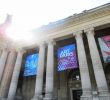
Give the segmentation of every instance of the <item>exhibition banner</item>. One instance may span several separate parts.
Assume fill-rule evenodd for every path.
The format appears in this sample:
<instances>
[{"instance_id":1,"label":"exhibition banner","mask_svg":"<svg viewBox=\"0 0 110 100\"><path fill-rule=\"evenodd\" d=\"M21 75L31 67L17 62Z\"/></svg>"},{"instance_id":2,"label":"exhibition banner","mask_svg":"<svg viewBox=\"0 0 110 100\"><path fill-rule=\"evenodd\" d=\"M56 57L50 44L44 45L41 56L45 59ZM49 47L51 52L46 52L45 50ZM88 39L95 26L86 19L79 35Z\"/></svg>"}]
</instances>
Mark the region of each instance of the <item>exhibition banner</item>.
<instances>
[{"instance_id":1,"label":"exhibition banner","mask_svg":"<svg viewBox=\"0 0 110 100\"><path fill-rule=\"evenodd\" d=\"M58 60L58 71L61 71L69 69L73 69L78 68L78 65L76 53L76 45L74 44L70 44L72 45L69 45L59 48L57 52Z\"/></svg>"},{"instance_id":2,"label":"exhibition banner","mask_svg":"<svg viewBox=\"0 0 110 100\"><path fill-rule=\"evenodd\" d=\"M38 54L31 54L33 55L28 55L26 59L24 71L24 76L29 76L36 75L37 74L38 60Z\"/></svg>"},{"instance_id":3,"label":"exhibition banner","mask_svg":"<svg viewBox=\"0 0 110 100\"><path fill-rule=\"evenodd\" d=\"M105 36L98 38L99 44L103 58L104 62L106 63L110 62L110 35L106 36Z\"/></svg>"}]
</instances>

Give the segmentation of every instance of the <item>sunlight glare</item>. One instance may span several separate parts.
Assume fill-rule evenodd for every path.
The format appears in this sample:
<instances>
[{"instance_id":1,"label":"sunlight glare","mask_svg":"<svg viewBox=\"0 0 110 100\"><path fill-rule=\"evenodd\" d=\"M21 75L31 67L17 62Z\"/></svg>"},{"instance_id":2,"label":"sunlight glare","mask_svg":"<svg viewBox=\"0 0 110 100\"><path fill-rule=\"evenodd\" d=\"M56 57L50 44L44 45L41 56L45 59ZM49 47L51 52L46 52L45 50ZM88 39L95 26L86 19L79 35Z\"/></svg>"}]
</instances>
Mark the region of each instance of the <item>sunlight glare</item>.
<instances>
[{"instance_id":1,"label":"sunlight glare","mask_svg":"<svg viewBox=\"0 0 110 100\"><path fill-rule=\"evenodd\" d=\"M41 26L42 25L46 25L50 23L50 22L54 22L60 20L69 16L73 16L73 14L82 12L83 10L87 10L98 6L109 2L110 0L83 0L85 1L79 0L53 0L34 0L2 0L0 3L0 14L4 13L7 14L11 14L12 16L12 24L7 30L7 34L11 39L18 40L25 40L27 41L32 39L33 37L28 31L35 29ZM0 22L1 20L1 15L0 17Z\"/></svg>"},{"instance_id":2,"label":"sunlight glare","mask_svg":"<svg viewBox=\"0 0 110 100\"><path fill-rule=\"evenodd\" d=\"M15 27L11 26L9 27L8 27L6 31L7 35L7 37L15 41L21 41L22 40L26 42L26 41L29 42L27 41L32 41L34 37L32 33L30 32L28 32L24 30L22 30L18 27Z\"/></svg>"}]
</instances>

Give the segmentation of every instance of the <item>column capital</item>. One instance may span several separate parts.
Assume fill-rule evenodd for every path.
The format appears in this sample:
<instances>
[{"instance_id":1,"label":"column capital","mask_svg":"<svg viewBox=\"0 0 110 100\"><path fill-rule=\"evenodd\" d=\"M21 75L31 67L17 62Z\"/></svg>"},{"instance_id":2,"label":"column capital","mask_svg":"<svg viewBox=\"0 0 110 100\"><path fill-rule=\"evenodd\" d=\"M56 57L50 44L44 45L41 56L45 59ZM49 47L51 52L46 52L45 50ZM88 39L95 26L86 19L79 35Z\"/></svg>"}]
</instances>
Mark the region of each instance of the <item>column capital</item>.
<instances>
[{"instance_id":1,"label":"column capital","mask_svg":"<svg viewBox=\"0 0 110 100\"><path fill-rule=\"evenodd\" d=\"M8 52L8 44L6 43L4 43L0 45L0 49L3 50L7 50Z\"/></svg>"},{"instance_id":2,"label":"column capital","mask_svg":"<svg viewBox=\"0 0 110 100\"><path fill-rule=\"evenodd\" d=\"M5 41L7 42L3 43L3 47L2 45L3 49L5 49L9 51L9 52L14 51L16 51L16 47L14 46L16 46L13 42L9 41Z\"/></svg>"},{"instance_id":3,"label":"column capital","mask_svg":"<svg viewBox=\"0 0 110 100\"><path fill-rule=\"evenodd\" d=\"M86 34L94 34L94 27L88 27L90 28L85 28L84 31Z\"/></svg>"},{"instance_id":4,"label":"column capital","mask_svg":"<svg viewBox=\"0 0 110 100\"><path fill-rule=\"evenodd\" d=\"M57 43L53 40L55 39L49 39L45 42L48 44L56 45L55 44Z\"/></svg>"},{"instance_id":5,"label":"column capital","mask_svg":"<svg viewBox=\"0 0 110 100\"><path fill-rule=\"evenodd\" d=\"M83 33L82 30L78 30L78 31L73 32L73 35L82 34Z\"/></svg>"},{"instance_id":6,"label":"column capital","mask_svg":"<svg viewBox=\"0 0 110 100\"><path fill-rule=\"evenodd\" d=\"M9 52L13 52L11 51L17 52L15 47L11 46L12 47L8 48Z\"/></svg>"},{"instance_id":7,"label":"column capital","mask_svg":"<svg viewBox=\"0 0 110 100\"><path fill-rule=\"evenodd\" d=\"M46 41L43 41L39 43L38 47L45 46L46 45Z\"/></svg>"},{"instance_id":8,"label":"column capital","mask_svg":"<svg viewBox=\"0 0 110 100\"><path fill-rule=\"evenodd\" d=\"M9 51L7 47L1 47L0 49L3 51Z\"/></svg>"},{"instance_id":9,"label":"column capital","mask_svg":"<svg viewBox=\"0 0 110 100\"><path fill-rule=\"evenodd\" d=\"M19 53L25 53L27 51L23 48L18 48L15 50Z\"/></svg>"},{"instance_id":10,"label":"column capital","mask_svg":"<svg viewBox=\"0 0 110 100\"><path fill-rule=\"evenodd\" d=\"M5 51L3 50L11 52L12 51L16 51L16 49L15 48L10 46L11 47L7 46L3 46L2 45L1 50Z\"/></svg>"},{"instance_id":11,"label":"column capital","mask_svg":"<svg viewBox=\"0 0 110 100\"><path fill-rule=\"evenodd\" d=\"M73 37L74 35L76 39L82 37L82 32L83 34L82 30L78 31L77 30L74 34L73 32Z\"/></svg>"},{"instance_id":12,"label":"column capital","mask_svg":"<svg viewBox=\"0 0 110 100\"><path fill-rule=\"evenodd\" d=\"M73 36L77 37L75 36L81 36L83 32L81 31L83 30L80 30L75 32L74 31Z\"/></svg>"}]
</instances>

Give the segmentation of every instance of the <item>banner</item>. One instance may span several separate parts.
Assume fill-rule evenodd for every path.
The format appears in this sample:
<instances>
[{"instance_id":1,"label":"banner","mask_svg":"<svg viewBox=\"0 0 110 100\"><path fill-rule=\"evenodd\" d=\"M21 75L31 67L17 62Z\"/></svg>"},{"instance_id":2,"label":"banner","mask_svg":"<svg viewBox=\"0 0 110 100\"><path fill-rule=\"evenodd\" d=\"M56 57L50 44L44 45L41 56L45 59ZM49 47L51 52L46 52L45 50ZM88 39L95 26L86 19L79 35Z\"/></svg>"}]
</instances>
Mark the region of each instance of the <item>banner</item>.
<instances>
[{"instance_id":1,"label":"banner","mask_svg":"<svg viewBox=\"0 0 110 100\"><path fill-rule=\"evenodd\" d=\"M76 54L76 45L74 44L70 45L69 45L59 48L57 52L58 60L58 71L60 71L68 69L73 69L78 68L78 66Z\"/></svg>"},{"instance_id":2,"label":"banner","mask_svg":"<svg viewBox=\"0 0 110 100\"><path fill-rule=\"evenodd\" d=\"M110 62L110 35L109 35L107 36L106 36L98 38L99 44L102 54L104 62L106 63Z\"/></svg>"},{"instance_id":3,"label":"banner","mask_svg":"<svg viewBox=\"0 0 110 100\"><path fill-rule=\"evenodd\" d=\"M24 76L29 76L36 75L37 74L38 60L38 54L31 54L33 55L28 55L26 59L24 71Z\"/></svg>"}]
</instances>

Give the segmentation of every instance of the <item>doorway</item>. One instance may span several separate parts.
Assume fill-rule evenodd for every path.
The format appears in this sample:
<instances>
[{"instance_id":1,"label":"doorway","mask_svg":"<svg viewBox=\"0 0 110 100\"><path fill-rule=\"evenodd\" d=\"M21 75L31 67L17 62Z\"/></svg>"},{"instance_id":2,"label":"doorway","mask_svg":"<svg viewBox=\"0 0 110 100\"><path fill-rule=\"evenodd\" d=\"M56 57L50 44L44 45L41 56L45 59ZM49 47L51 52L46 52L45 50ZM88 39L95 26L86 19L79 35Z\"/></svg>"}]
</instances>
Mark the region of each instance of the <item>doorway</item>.
<instances>
[{"instance_id":1,"label":"doorway","mask_svg":"<svg viewBox=\"0 0 110 100\"><path fill-rule=\"evenodd\" d=\"M82 95L82 89L72 89L71 92L71 100L80 100L80 98Z\"/></svg>"}]
</instances>

